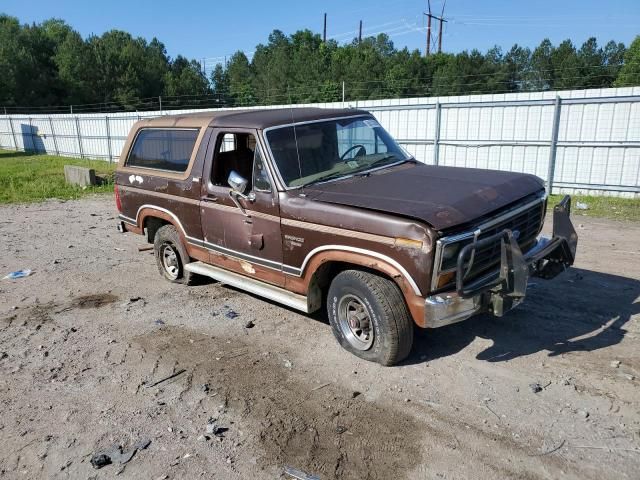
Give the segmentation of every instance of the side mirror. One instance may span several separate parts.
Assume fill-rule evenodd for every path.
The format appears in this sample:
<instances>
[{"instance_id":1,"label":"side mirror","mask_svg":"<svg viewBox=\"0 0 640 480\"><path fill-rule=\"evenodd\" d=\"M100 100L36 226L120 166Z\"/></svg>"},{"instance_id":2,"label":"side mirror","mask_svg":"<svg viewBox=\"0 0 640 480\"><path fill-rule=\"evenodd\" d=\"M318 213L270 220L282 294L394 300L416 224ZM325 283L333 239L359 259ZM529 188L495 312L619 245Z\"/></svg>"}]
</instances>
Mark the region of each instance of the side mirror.
<instances>
[{"instance_id":1,"label":"side mirror","mask_svg":"<svg viewBox=\"0 0 640 480\"><path fill-rule=\"evenodd\" d=\"M243 177L238 173L234 170L232 170L229 175L228 180L227 180L230 187L237 193L244 194L248 184L248 180Z\"/></svg>"},{"instance_id":2,"label":"side mirror","mask_svg":"<svg viewBox=\"0 0 640 480\"><path fill-rule=\"evenodd\" d=\"M243 215L250 217L243 206L239 202L238 198L248 201L252 203L256 200L256 196L254 192L250 192L247 196L244 192L246 191L248 184L248 180L243 177L235 171L233 169L230 173L227 182L232 189L229 193L230 196L235 205L239 208Z\"/></svg>"}]
</instances>

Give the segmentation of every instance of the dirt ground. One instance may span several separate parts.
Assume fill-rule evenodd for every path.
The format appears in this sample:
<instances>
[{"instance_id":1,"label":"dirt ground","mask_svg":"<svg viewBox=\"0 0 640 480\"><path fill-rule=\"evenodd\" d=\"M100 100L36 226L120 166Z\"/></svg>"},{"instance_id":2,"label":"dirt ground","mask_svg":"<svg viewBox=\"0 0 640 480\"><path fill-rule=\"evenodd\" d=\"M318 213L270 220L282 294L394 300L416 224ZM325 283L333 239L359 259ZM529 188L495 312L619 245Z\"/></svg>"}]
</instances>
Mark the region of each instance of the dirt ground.
<instances>
[{"instance_id":1,"label":"dirt ground","mask_svg":"<svg viewBox=\"0 0 640 480\"><path fill-rule=\"evenodd\" d=\"M35 270L29 278L0 282L0 478L179 478L268 479L287 478L282 471L287 465L323 479L556 479L639 479L640 468L640 224L574 217L580 240L577 266L551 282L533 280L526 303L502 319L483 317L433 331L415 342L413 355L399 367L387 368L361 361L338 347L323 314L311 318L213 282L193 287L171 285L159 276L151 252L137 252L143 237L117 234L112 198L98 197L84 200L0 207L0 276L23 267ZM95 453L121 446L127 458L133 445L142 446L130 461L94 469L89 461Z\"/></svg>"}]
</instances>

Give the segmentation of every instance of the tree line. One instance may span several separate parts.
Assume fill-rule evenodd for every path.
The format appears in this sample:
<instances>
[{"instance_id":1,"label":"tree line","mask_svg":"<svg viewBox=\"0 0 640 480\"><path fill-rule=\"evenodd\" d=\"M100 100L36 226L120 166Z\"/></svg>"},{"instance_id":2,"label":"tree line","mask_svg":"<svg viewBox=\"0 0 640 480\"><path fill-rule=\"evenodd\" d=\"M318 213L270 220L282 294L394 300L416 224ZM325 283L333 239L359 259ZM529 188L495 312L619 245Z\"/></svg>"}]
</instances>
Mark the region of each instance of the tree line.
<instances>
[{"instance_id":1,"label":"tree line","mask_svg":"<svg viewBox=\"0 0 640 480\"><path fill-rule=\"evenodd\" d=\"M265 43L257 46L251 59L239 50L223 64L217 64L208 77L200 63L182 56L168 57L164 44L155 38L150 41L116 30L84 38L62 20L52 19L39 24L23 25L14 17L0 14L0 105L11 111L40 109L54 111L60 106L76 105L76 111L143 110L158 109L161 96L164 108L262 105L340 101L344 92L346 100L516 92L640 85L640 35L628 47L612 40L602 46L592 37L578 47L568 39L555 46L546 38L534 50L517 45L505 52L497 46L483 53L475 49L455 54L441 53L424 58L419 50L397 49L385 33L342 45L333 40L323 42L321 36L304 29L289 36L275 29Z\"/></svg>"}]
</instances>

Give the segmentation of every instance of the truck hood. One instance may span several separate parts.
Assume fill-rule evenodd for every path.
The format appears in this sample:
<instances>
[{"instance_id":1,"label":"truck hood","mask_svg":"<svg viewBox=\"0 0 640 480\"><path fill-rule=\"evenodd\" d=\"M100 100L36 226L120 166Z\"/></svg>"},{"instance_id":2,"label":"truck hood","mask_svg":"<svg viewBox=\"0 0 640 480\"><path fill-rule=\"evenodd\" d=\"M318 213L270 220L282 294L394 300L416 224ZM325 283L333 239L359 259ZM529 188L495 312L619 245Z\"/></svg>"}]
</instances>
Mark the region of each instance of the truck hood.
<instances>
[{"instance_id":1,"label":"truck hood","mask_svg":"<svg viewBox=\"0 0 640 480\"><path fill-rule=\"evenodd\" d=\"M437 230L444 230L465 224L486 216L544 188L542 180L535 176L517 173L479 169L433 166L417 163L407 163L399 166L376 171L367 176L353 177L342 180L305 187L305 193L309 198L316 201L358 207L413 218L427 223Z\"/></svg>"}]
</instances>

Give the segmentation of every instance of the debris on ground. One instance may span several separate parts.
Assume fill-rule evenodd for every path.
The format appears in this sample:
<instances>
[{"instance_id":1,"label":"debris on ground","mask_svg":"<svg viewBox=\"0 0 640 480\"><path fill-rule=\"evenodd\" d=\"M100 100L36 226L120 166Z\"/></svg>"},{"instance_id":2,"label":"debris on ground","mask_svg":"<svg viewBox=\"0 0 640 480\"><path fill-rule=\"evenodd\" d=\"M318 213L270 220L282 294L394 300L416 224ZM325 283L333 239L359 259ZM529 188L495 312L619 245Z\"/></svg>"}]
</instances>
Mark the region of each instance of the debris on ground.
<instances>
[{"instance_id":1,"label":"debris on ground","mask_svg":"<svg viewBox=\"0 0 640 480\"><path fill-rule=\"evenodd\" d=\"M10 273L6 275L3 279L14 280L27 277L31 275L33 271L29 269L24 269L16 271Z\"/></svg>"},{"instance_id":2,"label":"debris on ground","mask_svg":"<svg viewBox=\"0 0 640 480\"><path fill-rule=\"evenodd\" d=\"M152 441L148 439L140 439L130 449L124 449L119 445L115 445L109 449L97 453L93 455L90 461L91 465L96 469L99 469L111 464L118 463L123 465L129 462L137 452L148 448Z\"/></svg>"},{"instance_id":3,"label":"debris on ground","mask_svg":"<svg viewBox=\"0 0 640 480\"><path fill-rule=\"evenodd\" d=\"M619 360L615 360L610 363L610 366L613 368L618 368L620 366L621 362Z\"/></svg>"},{"instance_id":4,"label":"debris on ground","mask_svg":"<svg viewBox=\"0 0 640 480\"><path fill-rule=\"evenodd\" d=\"M226 312L225 316L230 319L234 319L238 317L239 315L238 313L231 309L230 309Z\"/></svg>"},{"instance_id":5,"label":"debris on ground","mask_svg":"<svg viewBox=\"0 0 640 480\"><path fill-rule=\"evenodd\" d=\"M153 322L157 325L165 325L165 322L163 320L159 319L158 319Z\"/></svg>"},{"instance_id":6,"label":"debris on ground","mask_svg":"<svg viewBox=\"0 0 640 480\"><path fill-rule=\"evenodd\" d=\"M319 390L326 387L330 385L330 383L325 383L311 389L312 392Z\"/></svg>"},{"instance_id":7,"label":"debris on ground","mask_svg":"<svg viewBox=\"0 0 640 480\"><path fill-rule=\"evenodd\" d=\"M287 360L284 361L284 366L289 369L291 369L293 365L291 361L287 359Z\"/></svg>"},{"instance_id":8,"label":"debris on ground","mask_svg":"<svg viewBox=\"0 0 640 480\"><path fill-rule=\"evenodd\" d=\"M228 431L229 429L230 428L218 426L214 419L210 419L209 422L206 427L206 433L210 435L213 435L220 438L224 438L224 433Z\"/></svg>"},{"instance_id":9,"label":"debris on ground","mask_svg":"<svg viewBox=\"0 0 640 480\"><path fill-rule=\"evenodd\" d=\"M543 389L543 387L538 383L533 383L529 385L529 387L533 393L538 393L542 391Z\"/></svg>"},{"instance_id":10,"label":"debris on ground","mask_svg":"<svg viewBox=\"0 0 640 480\"><path fill-rule=\"evenodd\" d=\"M302 471L295 468L288 466L284 466L284 473L290 477L299 480L320 480L320 477L313 475L308 474Z\"/></svg>"},{"instance_id":11,"label":"debris on ground","mask_svg":"<svg viewBox=\"0 0 640 480\"><path fill-rule=\"evenodd\" d=\"M585 203L581 202L576 202L576 208L579 210L587 210L589 209L589 205Z\"/></svg>"},{"instance_id":12,"label":"debris on ground","mask_svg":"<svg viewBox=\"0 0 640 480\"><path fill-rule=\"evenodd\" d=\"M153 250L154 248L154 246L152 245L146 245L142 246L138 246L138 251L140 252Z\"/></svg>"},{"instance_id":13,"label":"debris on ground","mask_svg":"<svg viewBox=\"0 0 640 480\"><path fill-rule=\"evenodd\" d=\"M207 383L201 385L201 389L204 393L208 393L210 390L210 385Z\"/></svg>"},{"instance_id":14,"label":"debris on ground","mask_svg":"<svg viewBox=\"0 0 640 480\"><path fill-rule=\"evenodd\" d=\"M91 465L96 469L99 469L111 464L112 463L111 459L108 455L102 453L93 455L90 461Z\"/></svg>"},{"instance_id":15,"label":"debris on ground","mask_svg":"<svg viewBox=\"0 0 640 480\"><path fill-rule=\"evenodd\" d=\"M255 325L255 323L253 321L249 320L249 321L245 323L245 328L250 329L254 327Z\"/></svg>"},{"instance_id":16,"label":"debris on ground","mask_svg":"<svg viewBox=\"0 0 640 480\"><path fill-rule=\"evenodd\" d=\"M147 386L147 388L155 387L156 386L162 383L172 379L186 372L186 369L182 369L162 379L157 381L152 384Z\"/></svg>"}]
</instances>

